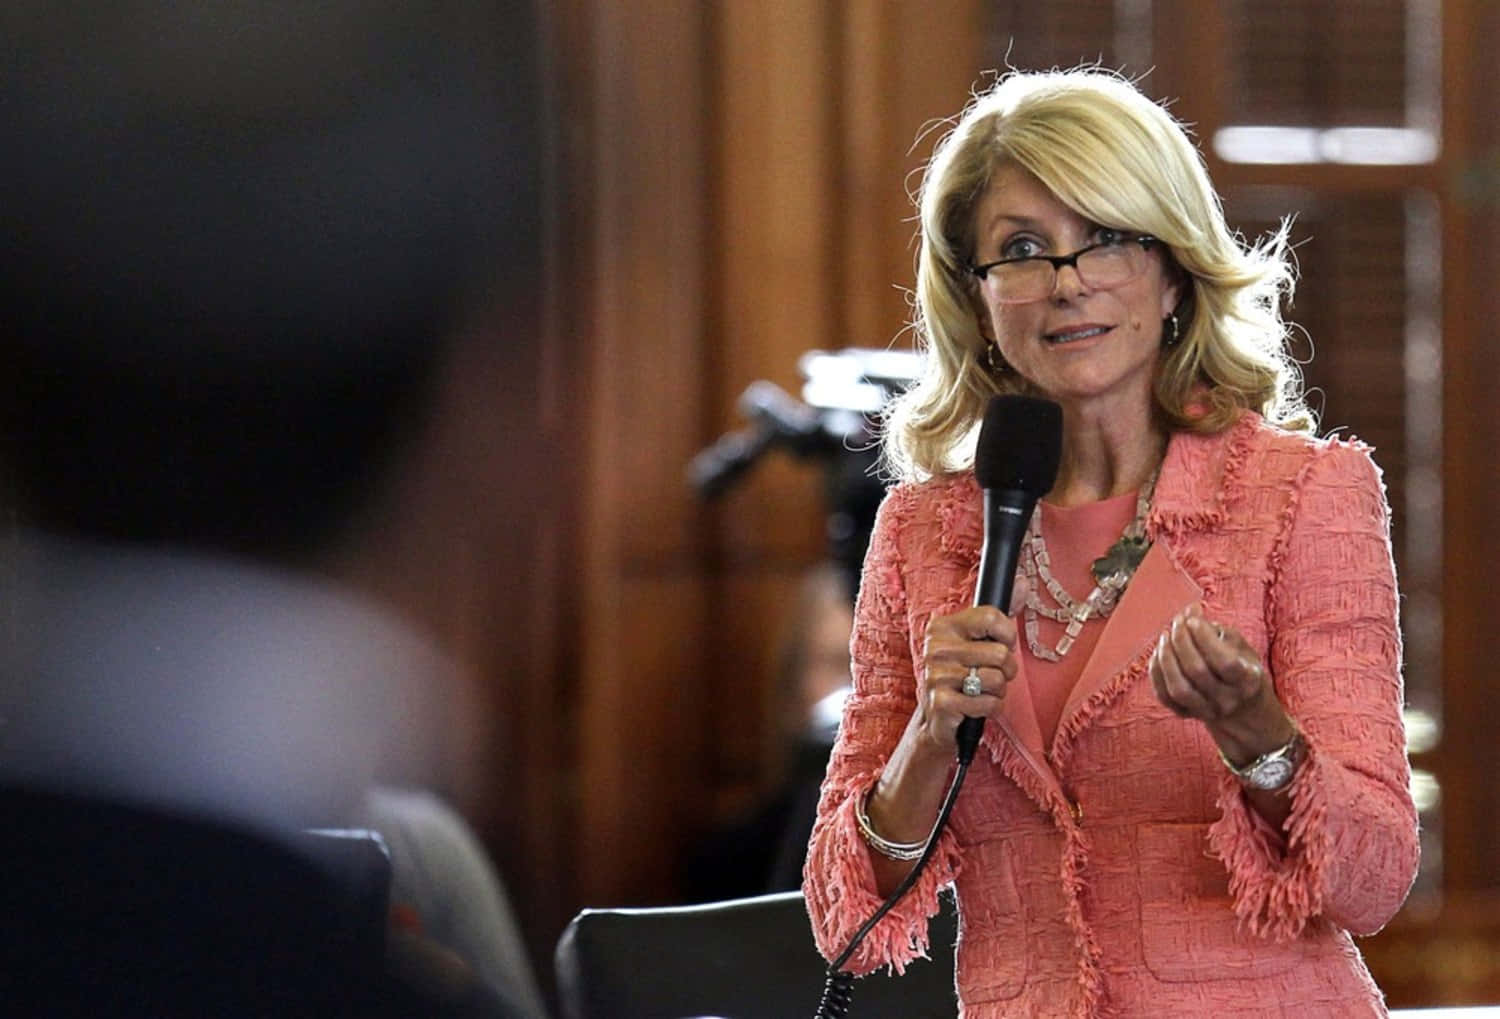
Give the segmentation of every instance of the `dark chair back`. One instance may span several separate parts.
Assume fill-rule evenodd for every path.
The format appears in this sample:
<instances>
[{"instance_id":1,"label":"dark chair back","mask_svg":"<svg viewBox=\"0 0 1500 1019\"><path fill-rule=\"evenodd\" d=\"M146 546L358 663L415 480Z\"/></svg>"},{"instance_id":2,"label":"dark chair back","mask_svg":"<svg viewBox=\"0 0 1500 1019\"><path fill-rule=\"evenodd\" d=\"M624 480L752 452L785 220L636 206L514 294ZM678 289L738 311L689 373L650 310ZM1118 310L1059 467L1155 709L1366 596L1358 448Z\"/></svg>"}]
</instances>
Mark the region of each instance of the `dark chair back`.
<instances>
[{"instance_id":1,"label":"dark chair back","mask_svg":"<svg viewBox=\"0 0 1500 1019\"><path fill-rule=\"evenodd\" d=\"M689 906L624 909L586 909L573 919L559 939L555 959L563 1019L680 1019L707 1016L741 1019L812 1019L822 995L826 964L814 946L808 914L800 891ZM951 900L944 895L943 907L930 926L931 960L915 960L900 977L881 972L855 981L851 1019L953 1019L956 1013L953 971L956 918Z\"/></svg>"},{"instance_id":2,"label":"dark chair back","mask_svg":"<svg viewBox=\"0 0 1500 1019\"><path fill-rule=\"evenodd\" d=\"M382 843L364 833L306 833L275 841L225 823L102 798L0 786L0 859L5 859L6 879L0 890L0 1012L7 1016L224 1017L282 1015L385 1016L384 954L390 867Z\"/></svg>"}]
</instances>

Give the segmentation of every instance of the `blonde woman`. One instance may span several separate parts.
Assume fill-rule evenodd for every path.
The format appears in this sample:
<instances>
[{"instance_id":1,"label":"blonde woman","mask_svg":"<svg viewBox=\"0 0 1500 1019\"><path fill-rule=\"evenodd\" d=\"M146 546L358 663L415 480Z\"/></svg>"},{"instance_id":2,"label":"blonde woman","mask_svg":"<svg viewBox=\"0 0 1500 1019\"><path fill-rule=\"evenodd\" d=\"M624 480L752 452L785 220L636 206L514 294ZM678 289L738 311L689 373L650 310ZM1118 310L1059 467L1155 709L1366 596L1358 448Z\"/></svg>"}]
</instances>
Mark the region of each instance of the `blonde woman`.
<instances>
[{"instance_id":1,"label":"blonde woman","mask_svg":"<svg viewBox=\"0 0 1500 1019\"><path fill-rule=\"evenodd\" d=\"M935 155L923 180L917 298L927 373L896 408L886 436L887 460L901 479L883 505L864 570L853 638L854 687L824 785L803 882L818 944L831 959L907 873L930 832L953 771L956 729L965 715L987 717L982 746L928 871L850 960L857 973L921 956L939 887L955 884L961 917L957 961L958 1013L966 1019L1019 1016L1383 1016L1382 999L1350 938L1379 929L1403 903L1419 855L1404 743L1396 590L1383 488L1366 446L1312 438L1278 308L1291 283L1284 235L1248 248L1230 232L1199 155L1180 125L1129 83L1103 70L1010 74L969 105ZM982 534L981 499L971 471L974 433L990 396L1011 391L1046 397L1062 405L1062 465L1025 538L1012 616L971 604Z\"/></svg>"}]
</instances>

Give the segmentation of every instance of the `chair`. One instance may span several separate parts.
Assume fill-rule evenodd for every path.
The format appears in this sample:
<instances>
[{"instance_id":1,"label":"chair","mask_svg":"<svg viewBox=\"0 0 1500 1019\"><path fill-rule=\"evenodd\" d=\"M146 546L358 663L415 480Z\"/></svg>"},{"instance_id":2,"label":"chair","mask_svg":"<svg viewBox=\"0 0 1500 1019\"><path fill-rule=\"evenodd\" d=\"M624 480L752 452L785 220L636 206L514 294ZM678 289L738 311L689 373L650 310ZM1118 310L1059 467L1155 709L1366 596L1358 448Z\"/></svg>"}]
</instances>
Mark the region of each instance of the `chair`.
<instances>
[{"instance_id":1,"label":"chair","mask_svg":"<svg viewBox=\"0 0 1500 1019\"><path fill-rule=\"evenodd\" d=\"M0 1012L7 1016L108 1016L112 1019L167 1019L184 1016L245 1019L273 1016L317 1016L321 1019L394 1019L523 1014L504 1010L477 1013L457 1010L465 1001L435 1000L426 987L387 970L387 906L391 866L382 842L365 832L322 831L270 836L218 819L90 795L0 784L0 851L6 878L0 890Z\"/></svg>"},{"instance_id":2,"label":"chair","mask_svg":"<svg viewBox=\"0 0 1500 1019\"><path fill-rule=\"evenodd\" d=\"M689 906L623 909L585 909L570 922L557 944L555 962L563 1019L681 1019L685 1017L720 1016L732 1019L810 1019L818 1007L825 979L825 962L815 948L801 892L788 892ZM931 960L915 960L901 977L880 972L855 981L852 1019L952 1019L956 1012L953 963L957 917L949 896L930 925Z\"/></svg>"}]
</instances>

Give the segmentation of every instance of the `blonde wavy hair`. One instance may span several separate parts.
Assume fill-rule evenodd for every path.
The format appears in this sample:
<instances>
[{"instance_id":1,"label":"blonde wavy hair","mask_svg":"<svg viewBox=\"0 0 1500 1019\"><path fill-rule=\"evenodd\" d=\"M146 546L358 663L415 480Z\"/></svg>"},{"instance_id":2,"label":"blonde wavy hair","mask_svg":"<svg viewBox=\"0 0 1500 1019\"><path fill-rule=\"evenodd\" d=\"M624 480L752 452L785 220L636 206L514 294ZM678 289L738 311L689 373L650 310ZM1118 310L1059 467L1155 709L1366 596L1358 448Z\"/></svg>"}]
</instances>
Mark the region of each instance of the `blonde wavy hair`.
<instances>
[{"instance_id":1,"label":"blonde wavy hair","mask_svg":"<svg viewBox=\"0 0 1500 1019\"><path fill-rule=\"evenodd\" d=\"M1168 272L1179 272L1187 291L1177 309L1182 341L1163 353L1153 388L1158 411L1170 429L1215 432L1227 427L1247 408L1290 430L1311 430L1315 423L1302 398L1300 371L1286 351L1288 328L1281 318L1281 301L1290 296L1295 279L1286 223L1254 246L1230 230L1199 153L1176 120L1123 77L1101 68L1009 73L971 101L939 144L924 174L919 195L920 230L914 330L918 349L925 353L923 375L889 409L884 432L884 466L895 478L914 479L966 469L972 464L973 440L988 400L996 394L1028 391L1028 383L1013 372L999 375L988 369L986 342L979 329L979 282L967 269L975 255L974 210L998 167L1013 162L1032 174L1065 205L1091 222L1153 235L1169 249Z\"/></svg>"}]
</instances>

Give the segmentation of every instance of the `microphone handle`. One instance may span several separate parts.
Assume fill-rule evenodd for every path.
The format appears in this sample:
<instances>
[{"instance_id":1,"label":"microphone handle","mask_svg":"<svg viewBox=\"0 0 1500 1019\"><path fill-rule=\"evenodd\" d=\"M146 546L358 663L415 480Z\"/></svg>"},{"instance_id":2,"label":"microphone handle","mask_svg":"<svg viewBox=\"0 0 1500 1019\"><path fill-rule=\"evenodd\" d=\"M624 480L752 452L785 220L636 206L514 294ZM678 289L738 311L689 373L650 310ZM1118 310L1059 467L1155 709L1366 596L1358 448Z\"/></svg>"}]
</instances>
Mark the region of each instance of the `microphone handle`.
<instances>
[{"instance_id":1,"label":"microphone handle","mask_svg":"<svg viewBox=\"0 0 1500 1019\"><path fill-rule=\"evenodd\" d=\"M1009 614L1016 569L1022 544L1037 497L1020 489L983 489L984 535L974 601L974 605L992 605ZM983 730L984 717L966 717L957 731L958 759L965 764L972 760Z\"/></svg>"}]
</instances>

